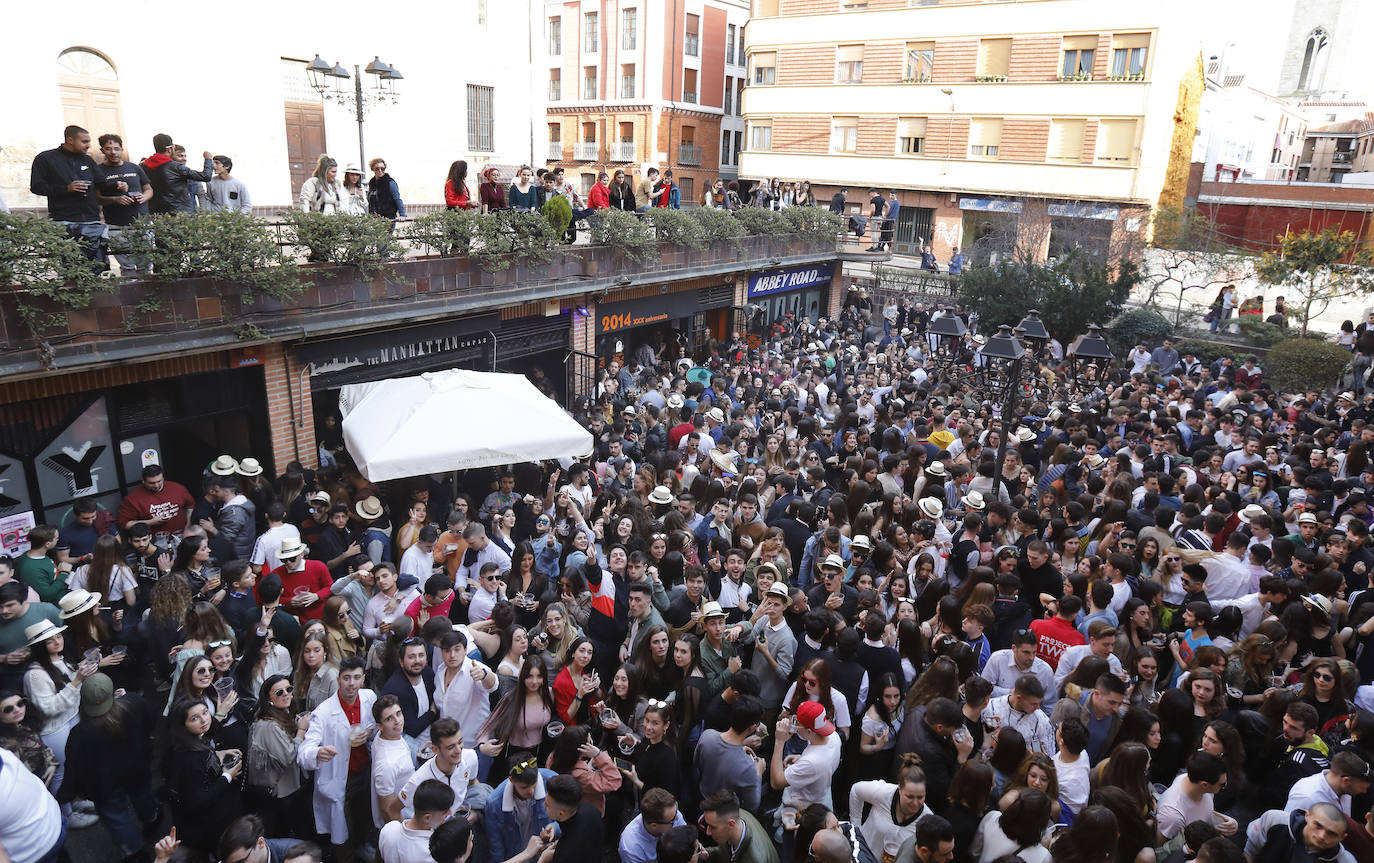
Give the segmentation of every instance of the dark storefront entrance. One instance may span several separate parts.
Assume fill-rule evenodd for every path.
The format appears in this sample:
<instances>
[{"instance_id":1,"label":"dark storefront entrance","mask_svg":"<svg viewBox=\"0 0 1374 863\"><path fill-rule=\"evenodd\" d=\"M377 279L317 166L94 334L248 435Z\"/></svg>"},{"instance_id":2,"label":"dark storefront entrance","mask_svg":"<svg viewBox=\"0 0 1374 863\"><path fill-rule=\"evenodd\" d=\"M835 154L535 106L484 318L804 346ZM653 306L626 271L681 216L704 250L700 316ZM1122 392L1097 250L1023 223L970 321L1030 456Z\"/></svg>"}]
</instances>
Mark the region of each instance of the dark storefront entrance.
<instances>
[{"instance_id":1,"label":"dark storefront entrance","mask_svg":"<svg viewBox=\"0 0 1374 863\"><path fill-rule=\"evenodd\" d=\"M796 321L804 317L815 323L827 308L829 288L836 265L832 263L753 274L749 279L747 294L748 300L749 334L761 336L768 334L772 327L789 319Z\"/></svg>"},{"instance_id":2,"label":"dark storefront entrance","mask_svg":"<svg viewBox=\"0 0 1374 863\"><path fill-rule=\"evenodd\" d=\"M5 405L0 411L0 523L31 511L34 522L61 525L77 497L95 497L100 506L113 512L127 489L138 483L145 459L163 464L167 476L183 483L196 495L199 491L199 479L206 465L223 452L240 458L252 455L273 470L262 368L246 368L210 372Z\"/></svg>"},{"instance_id":3,"label":"dark storefront entrance","mask_svg":"<svg viewBox=\"0 0 1374 863\"><path fill-rule=\"evenodd\" d=\"M680 357L697 358L707 350L711 340L726 338L732 317L730 313L734 294L734 285L726 284L697 290L656 295L599 304L596 311L597 355L604 361L630 358L645 344L665 361L673 361Z\"/></svg>"}]
</instances>

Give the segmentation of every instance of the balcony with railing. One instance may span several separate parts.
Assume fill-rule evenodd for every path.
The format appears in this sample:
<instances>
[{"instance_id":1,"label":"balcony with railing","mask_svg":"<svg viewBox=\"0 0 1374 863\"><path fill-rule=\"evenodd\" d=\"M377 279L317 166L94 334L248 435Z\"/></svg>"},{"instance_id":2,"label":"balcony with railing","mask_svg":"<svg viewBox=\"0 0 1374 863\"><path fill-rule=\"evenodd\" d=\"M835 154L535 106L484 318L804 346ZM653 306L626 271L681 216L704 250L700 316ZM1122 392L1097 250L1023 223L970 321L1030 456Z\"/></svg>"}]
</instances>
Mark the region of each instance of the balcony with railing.
<instances>
[{"instance_id":1,"label":"balcony with railing","mask_svg":"<svg viewBox=\"0 0 1374 863\"><path fill-rule=\"evenodd\" d=\"M695 33L686 33L684 40L685 55L694 57L699 56L699 34Z\"/></svg>"},{"instance_id":2,"label":"balcony with railing","mask_svg":"<svg viewBox=\"0 0 1374 863\"><path fill-rule=\"evenodd\" d=\"M1353 151L1341 151L1339 150L1332 153L1332 164L1348 164L1352 162L1353 156Z\"/></svg>"},{"instance_id":3,"label":"balcony with railing","mask_svg":"<svg viewBox=\"0 0 1374 863\"><path fill-rule=\"evenodd\" d=\"M685 102L694 104L697 103L697 91L684 91L683 100Z\"/></svg>"},{"instance_id":4,"label":"balcony with railing","mask_svg":"<svg viewBox=\"0 0 1374 863\"><path fill-rule=\"evenodd\" d=\"M575 143L574 148L574 159L578 161L597 161L599 158L599 146L597 141L584 141Z\"/></svg>"},{"instance_id":5,"label":"balcony with railing","mask_svg":"<svg viewBox=\"0 0 1374 863\"><path fill-rule=\"evenodd\" d=\"M552 141L548 143L546 158L551 161L560 161L564 159L563 150L563 146L561 141Z\"/></svg>"},{"instance_id":6,"label":"balcony with railing","mask_svg":"<svg viewBox=\"0 0 1374 863\"><path fill-rule=\"evenodd\" d=\"M678 164L692 166L696 166L701 164L702 154L702 149L699 145L681 144L678 150Z\"/></svg>"},{"instance_id":7,"label":"balcony with railing","mask_svg":"<svg viewBox=\"0 0 1374 863\"><path fill-rule=\"evenodd\" d=\"M614 162L632 162L636 160L635 141L621 141L609 143L609 161Z\"/></svg>"}]
</instances>

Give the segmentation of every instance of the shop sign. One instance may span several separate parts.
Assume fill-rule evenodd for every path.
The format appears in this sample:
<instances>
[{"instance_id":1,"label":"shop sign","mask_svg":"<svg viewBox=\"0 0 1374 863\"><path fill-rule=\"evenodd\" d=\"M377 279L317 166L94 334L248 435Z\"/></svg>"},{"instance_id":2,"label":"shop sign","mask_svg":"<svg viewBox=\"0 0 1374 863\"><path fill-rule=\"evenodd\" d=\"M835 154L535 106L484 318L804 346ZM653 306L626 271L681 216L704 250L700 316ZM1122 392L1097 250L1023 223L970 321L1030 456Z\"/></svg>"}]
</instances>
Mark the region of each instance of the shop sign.
<instances>
[{"instance_id":1,"label":"shop sign","mask_svg":"<svg viewBox=\"0 0 1374 863\"><path fill-rule=\"evenodd\" d=\"M25 511L12 515L0 517L0 553L15 557L27 551L30 547L28 536L29 531L37 524L33 511Z\"/></svg>"},{"instance_id":2,"label":"shop sign","mask_svg":"<svg viewBox=\"0 0 1374 863\"><path fill-rule=\"evenodd\" d=\"M747 297L754 298L830 283L833 277L835 262L830 262L808 267L801 267L766 273L752 274L749 279Z\"/></svg>"},{"instance_id":3,"label":"shop sign","mask_svg":"<svg viewBox=\"0 0 1374 863\"><path fill-rule=\"evenodd\" d=\"M1024 205L1020 201L1008 199L988 198L960 197L959 202L960 209L987 212L1010 213L1021 213Z\"/></svg>"},{"instance_id":4,"label":"shop sign","mask_svg":"<svg viewBox=\"0 0 1374 863\"><path fill-rule=\"evenodd\" d=\"M1114 221L1119 218L1120 211L1118 207L1105 204L1075 203L1050 203L1047 207L1049 216L1088 219L1094 219Z\"/></svg>"},{"instance_id":5,"label":"shop sign","mask_svg":"<svg viewBox=\"0 0 1374 863\"><path fill-rule=\"evenodd\" d=\"M686 317L702 310L697 291L688 291L609 303L599 304L596 311L597 336L621 332L638 327L671 321Z\"/></svg>"},{"instance_id":6,"label":"shop sign","mask_svg":"<svg viewBox=\"0 0 1374 863\"><path fill-rule=\"evenodd\" d=\"M486 341L488 331L497 331L500 326L499 315L494 314L372 333L360 333L344 338L302 344L296 347L297 358L309 368L311 375L335 374L360 366L383 366L429 356L440 359L442 355L460 352Z\"/></svg>"}]
</instances>

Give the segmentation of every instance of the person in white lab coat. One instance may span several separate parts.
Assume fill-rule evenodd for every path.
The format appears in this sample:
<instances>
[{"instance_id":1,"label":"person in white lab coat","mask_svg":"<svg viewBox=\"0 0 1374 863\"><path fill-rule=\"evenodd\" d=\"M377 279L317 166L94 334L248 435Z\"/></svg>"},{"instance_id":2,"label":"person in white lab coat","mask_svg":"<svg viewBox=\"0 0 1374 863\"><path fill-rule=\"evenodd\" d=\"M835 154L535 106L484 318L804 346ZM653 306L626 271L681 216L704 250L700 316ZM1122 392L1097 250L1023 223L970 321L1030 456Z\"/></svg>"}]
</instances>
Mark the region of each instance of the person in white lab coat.
<instances>
[{"instance_id":1,"label":"person in white lab coat","mask_svg":"<svg viewBox=\"0 0 1374 863\"><path fill-rule=\"evenodd\" d=\"M324 701L312 712L304 740L298 748L297 761L301 768L315 773L313 807L317 833L328 834L333 846L355 845L371 832L368 743L376 726L373 714L375 692L363 688L364 660L357 656L344 658L340 664L337 693ZM349 769L356 761L361 761L360 769ZM362 750L356 758L352 753Z\"/></svg>"}]
</instances>

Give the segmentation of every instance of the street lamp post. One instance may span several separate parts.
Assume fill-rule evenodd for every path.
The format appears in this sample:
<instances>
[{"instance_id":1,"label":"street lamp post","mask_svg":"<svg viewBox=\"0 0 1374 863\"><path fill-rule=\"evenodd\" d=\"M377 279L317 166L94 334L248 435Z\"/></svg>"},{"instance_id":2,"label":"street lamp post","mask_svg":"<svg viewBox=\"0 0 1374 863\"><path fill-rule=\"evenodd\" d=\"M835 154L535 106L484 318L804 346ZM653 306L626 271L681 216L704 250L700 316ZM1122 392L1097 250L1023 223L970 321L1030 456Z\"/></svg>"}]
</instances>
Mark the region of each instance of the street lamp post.
<instances>
[{"instance_id":1,"label":"street lamp post","mask_svg":"<svg viewBox=\"0 0 1374 863\"><path fill-rule=\"evenodd\" d=\"M999 325L999 332L990 338L980 351L981 361L981 382L985 390L1000 407L1002 426L998 449L997 467L994 471L995 485L993 489L994 500L999 497L1005 481L1002 473L1007 447L1012 431L1011 424L1022 385L1021 377L1028 354L1019 337L1020 327L1015 334L1008 324Z\"/></svg>"},{"instance_id":2,"label":"street lamp post","mask_svg":"<svg viewBox=\"0 0 1374 863\"><path fill-rule=\"evenodd\" d=\"M352 76L337 62L332 66L316 54L313 60L306 64L307 77L312 88L325 100L332 100L353 109L358 129L359 169L366 165L364 145L364 125L366 112L371 107L389 102L396 105L399 98L398 82L405 79L399 70L376 57L363 68L355 64ZM373 86L365 90L362 77L364 73L374 76ZM348 91L343 83L352 77L353 83L352 93Z\"/></svg>"}]
</instances>

